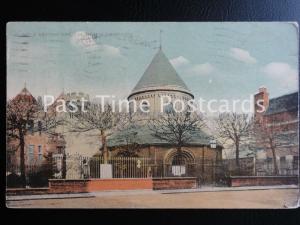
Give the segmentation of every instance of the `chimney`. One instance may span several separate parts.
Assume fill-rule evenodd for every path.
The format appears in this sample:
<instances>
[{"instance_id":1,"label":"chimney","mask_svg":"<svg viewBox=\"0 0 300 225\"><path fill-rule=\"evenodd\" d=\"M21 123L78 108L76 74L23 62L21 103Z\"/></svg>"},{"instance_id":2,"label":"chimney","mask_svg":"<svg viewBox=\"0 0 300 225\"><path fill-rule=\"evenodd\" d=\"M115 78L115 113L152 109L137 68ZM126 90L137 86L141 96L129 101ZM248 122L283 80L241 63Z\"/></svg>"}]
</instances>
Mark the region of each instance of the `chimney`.
<instances>
[{"instance_id":1,"label":"chimney","mask_svg":"<svg viewBox=\"0 0 300 225\"><path fill-rule=\"evenodd\" d=\"M269 94L267 90L267 88L262 86L261 88L260 86L258 93L254 95L254 115L256 120L261 121L262 117L264 113L267 109L269 105ZM262 110L262 106L264 106L265 110L264 112L259 112Z\"/></svg>"}]
</instances>

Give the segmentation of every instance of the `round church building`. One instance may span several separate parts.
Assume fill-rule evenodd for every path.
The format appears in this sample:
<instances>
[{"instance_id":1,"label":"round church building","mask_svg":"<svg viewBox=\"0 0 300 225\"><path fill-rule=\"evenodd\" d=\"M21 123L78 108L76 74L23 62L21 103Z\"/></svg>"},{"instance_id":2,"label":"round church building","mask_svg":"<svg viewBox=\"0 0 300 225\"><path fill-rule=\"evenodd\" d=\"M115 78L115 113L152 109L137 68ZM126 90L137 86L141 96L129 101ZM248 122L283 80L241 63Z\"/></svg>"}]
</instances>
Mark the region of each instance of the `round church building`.
<instances>
[{"instance_id":1,"label":"round church building","mask_svg":"<svg viewBox=\"0 0 300 225\"><path fill-rule=\"evenodd\" d=\"M158 167L162 167L158 175L170 176L174 175L183 176L191 176L188 172L190 164L195 169L196 165L202 168L202 172L206 171L211 174L208 170L213 168L208 164L222 159L222 146L218 144L211 144L216 142L213 137L202 130L193 133L192 137L188 144L182 147L181 153L178 153L176 147L164 140L158 139L147 126L147 120L151 119L168 109L161 106L162 95L166 101L171 99L171 103L178 99L185 101L192 100L194 96L171 64L161 49L159 49L137 84L128 97L128 100L135 100L137 105L145 103L145 107L149 113L137 112L133 119L135 126L129 130L124 130L116 132L110 136L107 142L108 147L112 156L119 156L122 151L134 151L132 155L150 158L153 164L157 164ZM144 100L147 100L150 104L146 104ZM178 171L173 169L177 167ZM153 175L156 172L152 171Z\"/></svg>"}]
</instances>

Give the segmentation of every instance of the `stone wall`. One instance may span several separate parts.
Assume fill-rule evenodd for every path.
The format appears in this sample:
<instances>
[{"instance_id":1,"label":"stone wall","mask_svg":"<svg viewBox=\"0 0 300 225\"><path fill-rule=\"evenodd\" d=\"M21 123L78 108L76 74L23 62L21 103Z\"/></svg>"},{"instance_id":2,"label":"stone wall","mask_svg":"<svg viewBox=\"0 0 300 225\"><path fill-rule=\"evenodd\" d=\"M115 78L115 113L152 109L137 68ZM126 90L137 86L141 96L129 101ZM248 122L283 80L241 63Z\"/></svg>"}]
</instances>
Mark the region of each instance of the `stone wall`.
<instances>
[{"instance_id":1,"label":"stone wall","mask_svg":"<svg viewBox=\"0 0 300 225\"><path fill-rule=\"evenodd\" d=\"M115 178L113 179L95 179L89 180L87 187L87 191L90 192L98 191L113 190L140 190L151 189L153 188L152 179L150 178Z\"/></svg>"},{"instance_id":2,"label":"stone wall","mask_svg":"<svg viewBox=\"0 0 300 225\"><path fill-rule=\"evenodd\" d=\"M6 191L6 195L12 196L19 195L37 195L48 194L50 190L49 188L7 188Z\"/></svg>"},{"instance_id":3,"label":"stone wall","mask_svg":"<svg viewBox=\"0 0 300 225\"><path fill-rule=\"evenodd\" d=\"M125 178L103 179L75 179L71 180L57 179L49 179L49 188L33 188L27 189L23 188L7 189L6 191L7 195L22 195L55 194L82 193L94 192L98 191L119 190L156 190L179 189L191 189L197 187L196 178L194 177L172 177L168 178Z\"/></svg>"},{"instance_id":4,"label":"stone wall","mask_svg":"<svg viewBox=\"0 0 300 225\"><path fill-rule=\"evenodd\" d=\"M88 184L89 180L81 179L73 179L75 180L67 179L50 179L49 182L49 193L53 193L57 194L62 193L83 193L88 192Z\"/></svg>"},{"instance_id":5,"label":"stone wall","mask_svg":"<svg viewBox=\"0 0 300 225\"><path fill-rule=\"evenodd\" d=\"M193 189L197 187L197 184L196 177L182 177L178 178L174 177L169 177L171 178L153 178L153 190L157 190L184 189Z\"/></svg>"},{"instance_id":6,"label":"stone wall","mask_svg":"<svg viewBox=\"0 0 300 225\"><path fill-rule=\"evenodd\" d=\"M64 180L60 179L56 180L50 180L49 182L50 192L57 193L77 193L90 192L108 190L133 190L152 189L152 179L146 178L124 178L126 179L118 178L112 179L88 179L68 180Z\"/></svg>"},{"instance_id":7,"label":"stone wall","mask_svg":"<svg viewBox=\"0 0 300 225\"><path fill-rule=\"evenodd\" d=\"M298 177L296 176L244 176L246 177L240 176L232 176L234 177L230 177L230 186L232 187L251 186L266 186L271 185L285 185L298 184Z\"/></svg>"}]
</instances>

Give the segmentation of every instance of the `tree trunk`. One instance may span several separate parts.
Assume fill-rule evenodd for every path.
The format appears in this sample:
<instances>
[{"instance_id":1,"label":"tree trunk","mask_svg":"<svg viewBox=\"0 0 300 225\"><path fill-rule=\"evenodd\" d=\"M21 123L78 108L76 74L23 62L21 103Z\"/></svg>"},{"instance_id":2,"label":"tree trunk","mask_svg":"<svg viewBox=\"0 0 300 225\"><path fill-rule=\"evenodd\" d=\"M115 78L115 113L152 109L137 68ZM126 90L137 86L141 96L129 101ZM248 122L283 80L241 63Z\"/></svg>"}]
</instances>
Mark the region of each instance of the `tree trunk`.
<instances>
[{"instance_id":1,"label":"tree trunk","mask_svg":"<svg viewBox=\"0 0 300 225\"><path fill-rule=\"evenodd\" d=\"M65 149L63 153L62 166L62 179L66 179L66 156Z\"/></svg>"},{"instance_id":2,"label":"tree trunk","mask_svg":"<svg viewBox=\"0 0 300 225\"><path fill-rule=\"evenodd\" d=\"M25 143L24 136L22 132L23 131L19 131L19 136L20 140L19 138L20 144L20 167L21 179L22 187L26 188L26 178L25 161Z\"/></svg>"},{"instance_id":3,"label":"tree trunk","mask_svg":"<svg viewBox=\"0 0 300 225\"><path fill-rule=\"evenodd\" d=\"M101 131L102 144L103 150L104 164L108 164L108 154L107 145L105 132L106 131L102 130Z\"/></svg>"},{"instance_id":4,"label":"tree trunk","mask_svg":"<svg viewBox=\"0 0 300 225\"><path fill-rule=\"evenodd\" d=\"M205 150L203 146L202 153L202 176L204 173L204 162Z\"/></svg>"},{"instance_id":5,"label":"tree trunk","mask_svg":"<svg viewBox=\"0 0 300 225\"><path fill-rule=\"evenodd\" d=\"M182 160L182 149L181 145L178 145L177 148L177 153L178 155L177 160L177 164L182 165L184 164Z\"/></svg>"},{"instance_id":6,"label":"tree trunk","mask_svg":"<svg viewBox=\"0 0 300 225\"><path fill-rule=\"evenodd\" d=\"M274 171L274 175L278 175L279 173L278 166L276 158L276 154L275 149L274 147L271 147L273 159Z\"/></svg>"},{"instance_id":7,"label":"tree trunk","mask_svg":"<svg viewBox=\"0 0 300 225\"><path fill-rule=\"evenodd\" d=\"M235 158L237 170L239 175L240 175L240 169L239 154L239 142L236 142L235 144L236 150L235 148L236 152L236 158Z\"/></svg>"}]
</instances>

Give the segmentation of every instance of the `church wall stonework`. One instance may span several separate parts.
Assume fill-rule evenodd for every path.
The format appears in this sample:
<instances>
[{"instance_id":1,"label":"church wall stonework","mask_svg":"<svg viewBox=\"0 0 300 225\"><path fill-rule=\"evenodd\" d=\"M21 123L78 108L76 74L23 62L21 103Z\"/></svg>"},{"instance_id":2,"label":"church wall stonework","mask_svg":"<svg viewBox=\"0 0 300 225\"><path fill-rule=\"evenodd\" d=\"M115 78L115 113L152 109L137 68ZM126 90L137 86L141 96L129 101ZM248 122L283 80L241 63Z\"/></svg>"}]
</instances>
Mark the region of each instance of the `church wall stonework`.
<instances>
[{"instance_id":1,"label":"church wall stonework","mask_svg":"<svg viewBox=\"0 0 300 225\"><path fill-rule=\"evenodd\" d=\"M202 159L203 157L203 150L204 152L204 159L209 160L221 160L222 158L221 149L217 148L218 149L213 149L206 146L191 146L187 147L182 147L182 150L185 151L189 152L193 155L194 159L194 160L198 161ZM176 153L176 148L175 148L171 146L144 146L146 147L141 147L139 151L138 152L138 156L143 157L150 158L154 160L155 162L155 158L158 161L164 160L164 162L166 158L169 153L175 151ZM116 156L118 152L123 148L119 147L112 150L112 157Z\"/></svg>"},{"instance_id":2,"label":"church wall stonework","mask_svg":"<svg viewBox=\"0 0 300 225\"><path fill-rule=\"evenodd\" d=\"M162 106L163 103L167 103L169 97L171 98L171 102L174 103L175 100L180 100L186 103L188 101L192 99L192 97L188 94L182 92L174 91L147 91L141 93L132 95L129 99L129 101L133 100L137 103L136 104L137 109L139 109L140 104L142 104L144 99L145 100L149 102L149 113L145 113L144 112L143 117L148 117L152 118L161 113L163 113ZM181 107L179 103L176 108ZM131 111L133 110L131 107Z\"/></svg>"}]
</instances>

